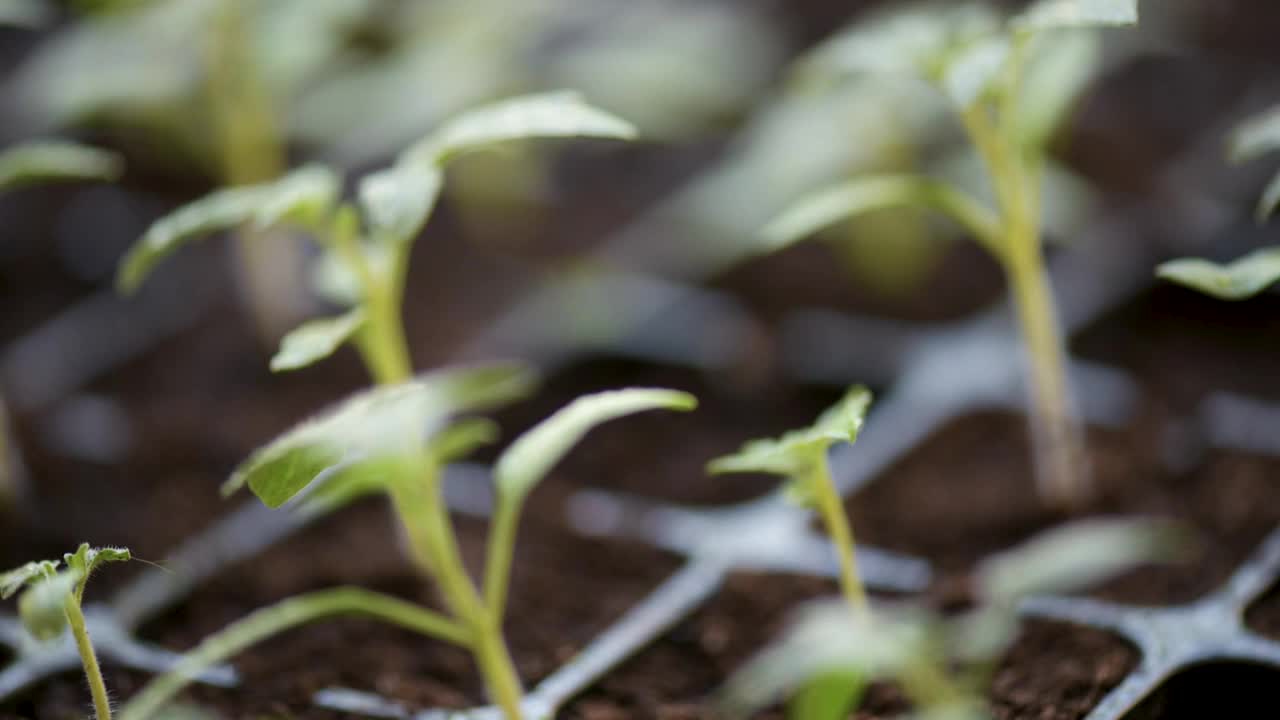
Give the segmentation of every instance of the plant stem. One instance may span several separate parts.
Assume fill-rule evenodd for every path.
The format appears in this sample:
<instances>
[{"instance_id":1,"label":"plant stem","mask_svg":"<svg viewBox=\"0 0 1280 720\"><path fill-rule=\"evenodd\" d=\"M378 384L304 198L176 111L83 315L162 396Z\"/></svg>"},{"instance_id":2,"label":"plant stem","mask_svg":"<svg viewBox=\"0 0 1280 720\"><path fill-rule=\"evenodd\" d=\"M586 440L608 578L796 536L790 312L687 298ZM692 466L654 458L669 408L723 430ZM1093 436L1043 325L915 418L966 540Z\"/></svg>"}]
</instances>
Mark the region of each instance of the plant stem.
<instances>
[{"instance_id":1,"label":"plant stem","mask_svg":"<svg viewBox=\"0 0 1280 720\"><path fill-rule=\"evenodd\" d=\"M375 275L371 285L367 289L365 310L367 314L365 330L362 336L361 349L370 371L379 385L407 381L412 375L412 368L400 313L400 304L398 295L387 279Z\"/></svg>"},{"instance_id":2,"label":"plant stem","mask_svg":"<svg viewBox=\"0 0 1280 720\"><path fill-rule=\"evenodd\" d=\"M74 638L90 690L97 720L111 720L111 710L110 701L97 658L85 623L85 619L76 595L73 593L68 595L64 605L64 611Z\"/></svg>"},{"instance_id":3,"label":"plant stem","mask_svg":"<svg viewBox=\"0 0 1280 720\"><path fill-rule=\"evenodd\" d=\"M826 448L815 452L811 484L815 497L817 509L821 516L837 552L840 568L840 580L842 592L850 605L856 613L865 613L868 609L867 597L857 569L853 536L840 496L831 477Z\"/></svg>"},{"instance_id":4,"label":"plant stem","mask_svg":"<svg viewBox=\"0 0 1280 720\"><path fill-rule=\"evenodd\" d=\"M491 523L487 549L485 580L484 584L485 602L489 610L491 622L501 626L504 616L520 508L518 503L506 501L499 497Z\"/></svg>"},{"instance_id":5,"label":"plant stem","mask_svg":"<svg viewBox=\"0 0 1280 720\"><path fill-rule=\"evenodd\" d=\"M476 644L474 650L476 661L484 678L493 702L499 706L508 720L522 720L523 716L522 703L523 689L508 650L503 639L501 624L490 621L486 618L482 627L476 627Z\"/></svg>"}]
</instances>

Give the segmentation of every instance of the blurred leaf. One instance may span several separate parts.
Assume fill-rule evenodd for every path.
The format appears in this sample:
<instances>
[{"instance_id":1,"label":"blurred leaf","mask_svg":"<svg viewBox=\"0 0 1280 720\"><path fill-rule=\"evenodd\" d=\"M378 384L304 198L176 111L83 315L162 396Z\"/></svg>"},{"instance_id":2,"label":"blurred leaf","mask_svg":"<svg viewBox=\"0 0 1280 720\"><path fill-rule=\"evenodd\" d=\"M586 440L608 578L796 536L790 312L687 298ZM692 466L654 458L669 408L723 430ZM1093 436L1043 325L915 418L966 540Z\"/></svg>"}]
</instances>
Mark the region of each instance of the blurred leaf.
<instances>
[{"instance_id":1,"label":"blurred leaf","mask_svg":"<svg viewBox=\"0 0 1280 720\"><path fill-rule=\"evenodd\" d=\"M795 483L805 483L816 454L823 453L835 442L855 442L863 423L872 398L870 391L861 386L855 386L837 403L822 414L815 423L807 428L788 432L775 439L759 439L748 442L736 453L715 459L708 464L708 471L714 474L734 472L762 472L790 477ZM802 496L806 495L802 488L792 488Z\"/></svg>"},{"instance_id":2,"label":"blurred leaf","mask_svg":"<svg viewBox=\"0 0 1280 720\"><path fill-rule=\"evenodd\" d=\"M342 315L311 320L290 332L282 339L280 348L270 361L271 371L278 372L292 370L308 366L330 355L362 328L365 321L363 309L355 308Z\"/></svg>"},{"instance_id":3,"label":"blurred leaf","mask_svg":"<svg viewBox=\"0 0 1280 720\"><path fill-rule=\"evenodd\" d=\"M1039 0L1011 21L1015 28L1032 31L1098 26L1132 25L1138 23L1138 0Z\"/></svg>"},{"instance_id":4,"label":"blurred leaf","mask_svg":"<svg viewBox=\"0 0 1280 720\"><path fill-rule=\"evenodd\" d=\"M494 467L494 480L501 496L517 501L522 499L568 451L592 428L607 421L646 410L661 409L688 411L696 408L697 400L687 393L662 389L632 388L603 392L579 397L516 439L500 456Z\"/></svg>"},{"instance_id":5,"label":"blurred leaf","mask_svg":"<svg viewBox=\"0 0 1280 720\"><path fill-rule=\"evenodd\" d=\"M1267 185L1259 202L1256 212L1256 216L1260 222L1264 221L1272 215L1280 206L1280 174L1276 174Z\"/></svg>"},{"instance_id":6,"label":"blurred leaf","mask_svg":"<svg viewBox=\"0 0 1280 720\"><path fill-rule=\"evenodd\" d=\"M41 0L0 0L0 26L10 26L32 28L44 26L50 21L52 14L50 6Z\"/></svg>"},{"instance_id":7,"label":"blurred leaf","mask_svg":"<svg viewBox=\"0 0 1280 720\"><path fill-rule=\"evenodd\" d=\"M359 185L359 199L373 237L398 242L409 242L421 231L437 200L444 180L443 172L435 165L400 162L388 169L366 176Z\"/></svg>"},{"instance_id":8,"label":"blurred leaf","mask_svg":"<svg viewBox=\"0 0 1280 720\"><path fill-rule=\"evenodd\" d=\"M65 141L32 141L9 148L0 153L0 191L44 182L78 180L99 180L110 181L116 179L122 172L123 162L118 154Z\"/></svg>"},{"instance_id":9,"label":"blurred leaf","mask_svg":"<svg viewBox=\"0 0 1280 720\"><path fill-rule=\"evenodd\" d=\"M1175 282L1223 300L1244 300L1258 294L1280 279L1280 247L1270 247L1257 250L1234 261L1224 265L1201 259L1182 259L1165 262L1158 267L1157 276Z\"/></svg>"},{"instance_id":10,"label":"blurred leaf","mask_svg":"<svg viewBox=\"0 0 1280 720\"><path fill-rule=\"evenodd\" d=\"M948 184L922 176L904 175L860 177L823 190L801 199L768 224L762 231L765 251L776 251L795 243L832 224L850 217L882 209L898 207L917 207L936 210L957 221L990 251L998 252L998 227L996 219L989 210Z\"/></svg>"},{"instance_id":11,"label":"blurred leaf","mask_svg":"<svg viewBox=\"0 0 1280 720\"><path fill-rule=\"evenodd\" d=\"M1249 160L1276 150L1280 150L1280 106L1277 106L1245 122L1232 133L1229 144L1230 157L1235 161Z\"/></svg>"},{"instance_id":12,"label":"blurred leaf","mask_svg":"<svg viewBox=\"0 0 1280 720\"><path fill-rule=\"evenodd\" d=\"M1040 534L1016 548L988 558L978 567L975 584L983 597L992 602L1010 604L1025 596L1078 590L1144 564L1169 561L1184 557L1191 543L1189 532L1183 526L1165 521L1125 519L1093 519L1075 522Z\"/></svg>"},{"instance_id":13,"label":"blurred leaf","mask_svg":"<svg viewBox=\"0 0 1280 720\"><path fill-rule=\"evenodd\" d=\"M420 456L428 439L440 431L454 414L497 406L527 395L534 382L530 373L518 365L495 365L437 371L401 384L374 388L358 394L288 431L258 451L238 467L222 489L227 495L247 484L265 505L279 507L316 481L342 476L345 482L354 482L351 475L363 472L384 473L390 463L394 464Z\"/></svg>"},{"instance_id":14,"label":"blurred leaf","mask_svg":"<svg viewBox=\"0 0 1280 720\"><path fill-rule=\"evenodd\" d=\"M19 598L19 614L24 626L33 637L46 642L57 638L64 632L67 622L64 606L69 597L75 592L77 584L83 576L82 571L70 569L60 572L50 577L43 577L32 582Z\"/></svg>"},{"instance_id":15,"label":"blurred leaf","mask_svg":"<svg viewBox=\"0 0 1280 720\"><path fill-rule=\"evenodd\" d=\"M313 227L332 210L340 191L340 182L333 170L317 165L307 165L269 183L219 190L184 206L157 220L122 260L117 276L117 285L124 293L136 290L160 261L187 243L209 235L251 223L260 229L279 224L294 224L305 227Z\"/></svg>"},{"instance_id":16,"label":"blurred leaf","mask_svg":"<svg viewBox=\"0 0 1280 720\"><path fill-rule=\"evenodd\" d=\"M844 720L861 699L865 686L857 672L845 671L820 675L803 684L795 693L787 706L787 720Z\"/></svg>"},{"instance_id":17,"label":"blurred leaf","mask_svg":"<svg viewBox=\"0 0 1280 720\"><path fill-rule=\"evenodd\" d=\"M32 561L0 575L0 599L7 599L33 581L39 579L51 576L57 572L58 561Z\"/></svg>"},{"instance_id":18,"label":"blurred leaf","mask_svg":"<svg viewBox=\"0 0 1280 720\"><path fill-rule=\"evenodd\" d=\"M1024 71L1016 106L1017 115L1014 124L1023 146L1038 151L1045 147L1061 129L1087 84L1100 68L1102 61L1101 43L1097 32L1081 30L1073 32L1054 33L1037 38Z\"/></svg>"},{"instance_id":19,"label":"blurred leaf","mask_svg":"<svg viewBox=\"0 0 1280 720\"><path fill-rule=\"evenodd\" d=\"M504 142L533 138L590 137L630 140L636 138L636 131L630 123L589 104L578 94L569 90L522 96L487 105L465 113L449 122L408 150L402 157L402 163L442 164L458 154Z\"/></svg>"},{"instance_id":20,"label":"blurred leaf","mask_svg":"<svg viewBox=\"0 0 1280 720\"><path fill-rule=\"evenodd\" d=\"M942 74L942 85L947 94L960 109L968 108L990 93L999 80L1010 56L1011 47L1007 38L1000 36L991 36L977 41L960 50L947 62Z\"/></svg>"}]
</instances>

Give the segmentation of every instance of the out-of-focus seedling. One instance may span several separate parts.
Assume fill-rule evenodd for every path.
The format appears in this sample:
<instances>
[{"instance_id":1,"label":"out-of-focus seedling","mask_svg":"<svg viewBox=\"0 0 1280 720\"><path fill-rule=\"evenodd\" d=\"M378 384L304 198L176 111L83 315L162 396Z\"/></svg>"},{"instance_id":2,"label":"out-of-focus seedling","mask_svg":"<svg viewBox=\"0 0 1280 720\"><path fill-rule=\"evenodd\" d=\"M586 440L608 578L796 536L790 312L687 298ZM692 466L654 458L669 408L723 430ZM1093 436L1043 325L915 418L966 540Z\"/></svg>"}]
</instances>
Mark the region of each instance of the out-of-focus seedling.
<instances>
[{"instance_id":1,"label":"out-of-focus seedling","mask_svg":"<svg viewBox=\"0 0 1280 720\"><path fill-rule=\"evenodd\" d=\"M123 164L119 156L110 152L65 141L31 141L0 151L0 192L48 182L87 180L114 180L120 175ZM25 470L19 448L11 433L8 414L4 401L0 397L0 513L7 511L20 497L24 484Z\"/></svg>"},{"instance_id":2,"label":"out-of-focus seedling","mask_svg":"<svg viewBox=\"0 0 1280 720\"><path fill-rule=\"evenodd\" d=\"M1157 271L1158 276L1223 300L1243 300L1255 296L1280 280L1280 247L1271 247L1257 250L1227 264L1218 264L1207 260L1190 258L1174 260L1161 264ZM1235 161L1250 160L1280 149L1280 106L1247 122L1237 130L1231 141L1230 154ZM1280 173L1266 186L1257 208L1258 221L1266 221L1280 206Z\"/></svg>"},{"instance_id":3,"label":"out-of-focus seedling","mask_svg":"<svg viewBox=\"0 0 1280 720\"><path fill-rule=\"evenodd\" d=\"M745 717L756 710L789 697L789 716L798 720L833 720L846 717L860 702L869 682L888 681L898 684L921 720L989 719L982 696L1000 659L1021 628L1017 608L1022 599L1037 594L1062 592L1084 588L1143 564L1182 559L1190 543L1187 530L1167 522L1151 520L1108 519L1081 521L1043 533L1019 547L983 561L974 575L975 605L958 615L946 616L916 603L879 608L874 616L850 613L843 603L823 602L806 609L783 637L737 672L720 692L720 707L728 717Z\"/></svg>"},{"instance_id":4,"label":"out-of-focus seedling","mask_svg":"<svg viewBox=\"0 0 1280 720\"><path fill-rule=\"evenodd\" d=\"M86 626L82 605L84 589L93 571L101 564L131 560L130 551L122 548L91 548L86 542L74 552L65 554L62 563L65 567L61 571L57 560L35 561L0 575L0 599L6 599L21 591L18 603L23 625L33 637L42 642L51 642L61 637L70 628L89 686L97 720L110 720L112 714L110 700Z\"/></svg>"},{"instance_id":5,"label":"out-of-focus seedling","mask_svg":"<svg viewBox=\"0 0 1280 720\"><path fill-rule=\"evenodd\" d=\"M194 673L290 627L340 612L374 616L470 650L492 699L509 720L521 719L523 690L503 638L502 629L517 528L525 499L556 462L594 426L615 418L651 409L691 410L697 402L689 394L661 389L629 389L582 396L515 440L494 465L495 504L483 580L479 585L468 576L459 554L458 540L440 490L442 466L494 438L493 425L481 419L445 422L432 409L441 406L440 387L416 380L369 390L284 435L246 460L228 483L228 491L246 485L266 504L275 508L290 502L339 504L368 493L386 493L396 511L415 566L438 585L447 613L437 613L397 599L355 588L339 588L297 596L258 611L205 639L171 674L160 677L133 699L120 714L126 720L142 720L163 706Z\"/></svg>"},{"instance_id":6,"label":"out-of-focus seedling","mask_svg":"<svg viewBox=\"0 0 1280 720\"><path fill-rule=\"evenodd\" d=\"M183 207L156 222L122 262L118 278L122 290L134 291L162 258L194 239L242 225L255 227L290 226L304 230L320 244L324 252L314 273L316 290L327 299L347 309L343 314L311 321L286 336L271 366L277 370L295 369L318 361L349 340L357 347L375 380L386 383L405 381L413 373L400 317L411 247L429 217L443 185L447 163L465 153L523 139L578 136L623 139L635 137L630 124L593 107L571 92L559 92L508 99L461 115L401 153L394 165L360 179L355 204L341 200L341 179L335 170L317 164L303 167L274 182L218 191Z\"/></svg>"},{"instance_id":7,"label":"out-of-focus seedling","mask_svg":"<svg viewBox=\"0 0 1280 720\"><path fill-rule=\"evenodd\" d=\"M1031 423L1041 496L1052 506L1078 509L1090 495L1080 430L1064 370L1064 348L1054 303L1046 280L1041 237L1046 214L1042 186L1046 182L1049 145L1097 63L1098 46L1092 31L1098 27L1134 24L1137 20L1137 0L1040 0L1008 20L984 4L931 4L891 12L835 39L815 51L805 70L841 77L892 74L921 79L939 91L953 109L984 171L985 187L977 193L936 177L908 174L862 176L802 199L765 228L766 250L781 249L841 220L886 208L913 207L935 211L954 220L1001 263L1010 287L1030 365ZM981 196L994 198L994 211Z\"/></svg>"},{"instance_id":8,"label":"out-of-focus seedling","mask_svg":"<svg viewBox=\"0 0 1280 720\"><path fill-rule=\"evenodd\" d=\"M712 473L759 472L781 475L787 478L786 492L792 500L817 512L823 520L839 558L841 589L849 605L861 613L868 607L866 592L857 569L854 540L841 498L830 474L828 452L831 446L840 442L855 443L871 400L871 391L859 386L851 389L842 400L822 414L811 427L789 432L776 439L765 439L748 442L739 452L712 461L707 467Z\"/></svg>"}]
</instances>

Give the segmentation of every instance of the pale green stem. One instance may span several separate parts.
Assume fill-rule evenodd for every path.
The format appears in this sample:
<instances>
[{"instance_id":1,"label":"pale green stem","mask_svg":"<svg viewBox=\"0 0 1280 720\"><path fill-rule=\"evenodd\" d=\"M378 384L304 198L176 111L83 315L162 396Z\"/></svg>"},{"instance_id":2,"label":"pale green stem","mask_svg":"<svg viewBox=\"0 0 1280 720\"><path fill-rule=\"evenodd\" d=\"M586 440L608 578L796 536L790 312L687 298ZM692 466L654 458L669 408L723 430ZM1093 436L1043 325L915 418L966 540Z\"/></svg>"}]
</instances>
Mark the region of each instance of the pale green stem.
<instances>
[{"instance_id":1,"label":"pale green stem","mask_svg":"<svg viewBox=\"0 0 1280 720\"><path fill-rule=\"evenodd\" d=\"M506 501L500 498L497 502L491 523L487 549L486 568L484 587L486 605L489 610L491 622L501 626L505 611L521 503Z\"/></svg>"},{"instance_id":2,"label":"pale green stem","mask_svg":"<svg viewBox=\"0 0 1280 720\"><path fill-rule=\"evenodd\" d=\"M64 604L64 611L76 645L90 690L95 711L96 720L111 720L112 714L110 700L100 668L85 622L77 593L68 594Z\"/></svg>"},{"instance_id":3,"label":"pale green stem","mask_svg":"<svg viewBox=\"0 0 1280 720\"><path fill-rule=\"evenodd\" d=\"M824 449L815 453L812 470L813 476L809 485L815 494L817 511L822 518L837 553L840 569L840 581L842 592L855 612L864 613L869 609L867 597L857 569L853 535L845 511L842 500L830 475L827 453Z\"/></svg>"},{"instance_id":4,"label":"pale green stem","mask_svg":"<svg viewBox=\"0 0 1280 720\"><path fill-rule=\"evenodd\" d=\"M264 640L294 627L334 615L364 615L464 647L473 647L473 637L468 629L445 617L398 598L354 587L343 587L299 595L258 610L207 637L171 671L151 681L121 709L119 720L146 720L159 711L200 672L235 655Z\"/></svg>"}]
</instances>

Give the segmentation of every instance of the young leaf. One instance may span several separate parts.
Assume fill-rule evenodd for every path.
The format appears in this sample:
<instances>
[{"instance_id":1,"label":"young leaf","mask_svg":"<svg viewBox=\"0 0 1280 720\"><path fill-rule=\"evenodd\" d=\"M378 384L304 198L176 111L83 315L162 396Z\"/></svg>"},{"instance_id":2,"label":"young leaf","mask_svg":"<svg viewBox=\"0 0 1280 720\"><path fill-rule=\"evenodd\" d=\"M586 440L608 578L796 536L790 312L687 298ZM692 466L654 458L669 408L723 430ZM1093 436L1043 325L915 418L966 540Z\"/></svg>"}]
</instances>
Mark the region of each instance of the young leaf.
<instances>
[{"instance_id":1,"label":"young leaf","mask_svg":"<svg viewBox=\"0 0 1280 720\"><path fill-rule=\"evenodd\" d=\"M1024 147L1040 152L1060 130L1087 84L1102 64L1102 48L1098 33L1084 30L1074 32L1057 33L1040 38L1034 46L1026 68L1015 110L1017 115L1014 126Z\"/></svg>"},{"instance_id":2,"label":"young leaf","mask_svg":"<svg viewBox=\"0 0 1280 720\"><path fill-rule=\"evenodd\" d=\"M1231 158L1236 162L1252 159L1276 150L1280 150L1280 107L1275 107L1258 116L1247 121L1234 131L1230 139L1229 150Z\"/></svg>"},{"instance_id":3,"label":"young leaf","mask_svg":"<svg viewBox=\"0 0 1280 720\"><path fill-rule=\"evenodd\" d=\"M998 222L990 211L966 194L945 183L921 176L902 175L860 177L828 188L800 200L767 225L762 232L766 251L776 251L795 243L830 225L857 215L892 207L919 207L937 210L956 220L990 250L996 252L999 246Z\"/></svg>"},{"instance_id":4,"label":"young leaf","mask_svg":"<svg viewBox=\"0 0 1280 720\"><path fill-rule=\"evenodd\" d=\"M68 625L64 608L66 601L75 591L77 584L84 576L80 570L69 569L49 577L44 577L34 581L23 593L19 600L19 614L23 624L31 635L42 641L50 641L60 636Z\"/></svg>"},{"instance_id":5,"label":"young leaf","mask_svg":"<svg viewBox=\"0 0 1280 720\"><path fill-rule=\"evenodd\" d=\"M365 321L363 309L355 308L342 315L311 320L290 332L282 339L280 349L270 360L270 367L273 373L297 369L308 366L330 355L362 328Z\"/></svg>"},{"instance_id":6,"label":"young leaf","mask_svg":"<svg viewBox=\"0 0 1280 720\"><path fill-rule=\"evenodd\" d=\"M120 175L123 165L121 158L114 153L63 141L34 141L15 146L0 153L0 191L43 182L70 180L114 180Z\"/></svg>"},{"instance_id":7,"label":"young leaf","mask_svg":"<svg viewBox=\"0 0 1280 720\"><path fill-rule=\"evenodd\" d=\"M126 562L131 560L131 553L127 548L115 547L91 548L88 543L82 543L75 553L64 553L64 561L69 569L79 572L83 578L87 579L101 564L112 562Z\"/></svg>"},{"instance_id":8,"label":"young leaf","mask_svg":"<svg viewBox=\"0 0 1280 720\"><path fill-rule=\"evenodd\" d=\"M522 499L539 482L555 463L593 427L613 419L651 409L689 411L696 407L697 399L687 393L669 390L633 388L598 393L578 398L517 438L502 454L495 465L494 478L500 495L515 501Z\"/></svg>"},{"instance_id":9,"label":"young leaf","mask_svg":"<svg viewBox=\"0 0 1280 720\"><path fill-rule=\"evenodd\" d=\"M820 675L808 681L799 688L788 703L787 710L787 720L842 720L848 716L850 709L856 707L865 689L865 685L856 671L838 671Z\"/></svg>"},{"instance_id":10,"label":"young leaf","mask_svg":"<svg viewBox=\"0 0 1280 720\"><path fill-rule=\"evenodd\" d=\"M202 237L251 223L260 229L279 224L312 225L331 210L338 197L340 181L333 171L321 165L304 166L273 182L219 190L180 208L156 221L123 259L117 277L117 283L122 292L134 292L160 261L186 244Z\"/></svg>"},{"instance_id":11,"label":"young leaf","mask_svg":"<svg viewBox=\"0 0 1280 720\"><path fill-rule=\"evenodd\" d=\"M1191 543L1188 531L1181 526L1165 521L1122 519L1095 519L1081 521L1044 532L1018 547L984 560L976 574L976 584L984 598L998 604L1010 604L1028 595L1072 591L1098 582L1143 564L1170 561L1184 557Z\"/></svg>"},{"instance_id":12,"label":"young leaf","mask_svg":"<svg viewBox=\"0 0 1280 720\"><path fill-rule=\"evenodd\" d=\"M764 439L748 442L736 453L713 460L707 467L710 472L716 474L734 472L760 472L793 477L804 473L815 452L823 452L835 442L855 442L863 423L872 398L870 391L861 386L855 386L836 404L824 412L813 425L807 428L788 432L776 439Z\"/></svg>"},{"instance_id":13,"label":"young leaf","mask_svg":"<svg viewBox=\"0 0 1280 720\"><path fill-rule=\"evenodd\" d=\"M32 561L0 575L0 599L7 599L33 581L51 576L57 572L58 565L57 561Z\"/></svg>"},{"instance_id":14,"label":"young leaf","mask_svg":"<svg viewBox=\"0 0 1280 720\"><path fill-rule=\"evenodd\" d=\"M988 94L998 81L1010 56L1011 47L1007 37L991 36L977 41L959 51L947 63L942 75L942 86L955 105L963 109L968 108Z\"/></svg>"},{"instance_id":15,"label":"young leaf","mask_svg":"<svg viewBox=\"0 0 1280 720\"><path fill-rule=\"evenodd\" d=\"M1084 27L1132 25L1138 23L1138 0L1039 0L1012 21L1014 27L1021 30L1034 31Z\"/></svg>"},{"instance_id":16,"label":"young leaf","mask_svg":"<svg viewBox=\"0 0 1280 720\"><path fill-rule=\"evenodd\" d=\"M637 132L630 123L587 103L579 94L568 90L523 96L497 102L465 113L444 125L431 135L407 151L402 157L404 162L441 165L460 154L499 143L530 138L589 137L629 140L636 138Z\"/></svg>"},{"instance_id":17,"label":"young leaf","mask_svg":"<svg viewBox=\"0 0 1280 720\"><path fill-rule=\"evenodd\" d=\"M349 481L352 472L384 472L389 462L420 453L426 440L444 428L449 418L458 413L494 406L525 396L534 384L530 374L519 366L499 365L438 371L401 384L375 388L356 395L287 432L259 450L237 468L222 490L227 495L246 485L269 507L279 507L316 481L344 477Z\"/></svg>"},{"instance_id":18,"label":"young leaf","mask_svg":"<svg viewBox=\"0 0 1280 720\"><path fill-rule=\"evenodd\" d=\"M1157 268L1157 276L1175 282L1223 300L1243 300L1258 294L1280 279L1280 247L1270 247L1255 251L1232 262L1222 265L1201 259L1182 259L1165 262Z\"/></svg>"},{"instance_id":19,"label":"young leaf","mask_svg":"<svg viewBox=\"0 0 1280 720\"><path fill-rule=\"evenodd\" d=\"M443 171L435 164L400 162L390 168L365 177L359 187L359 199L369 224L372 236L380 239L385 238L395 242L409 242L419 233L433 209L443 184Z\"/></svg>"}]
</instances>

